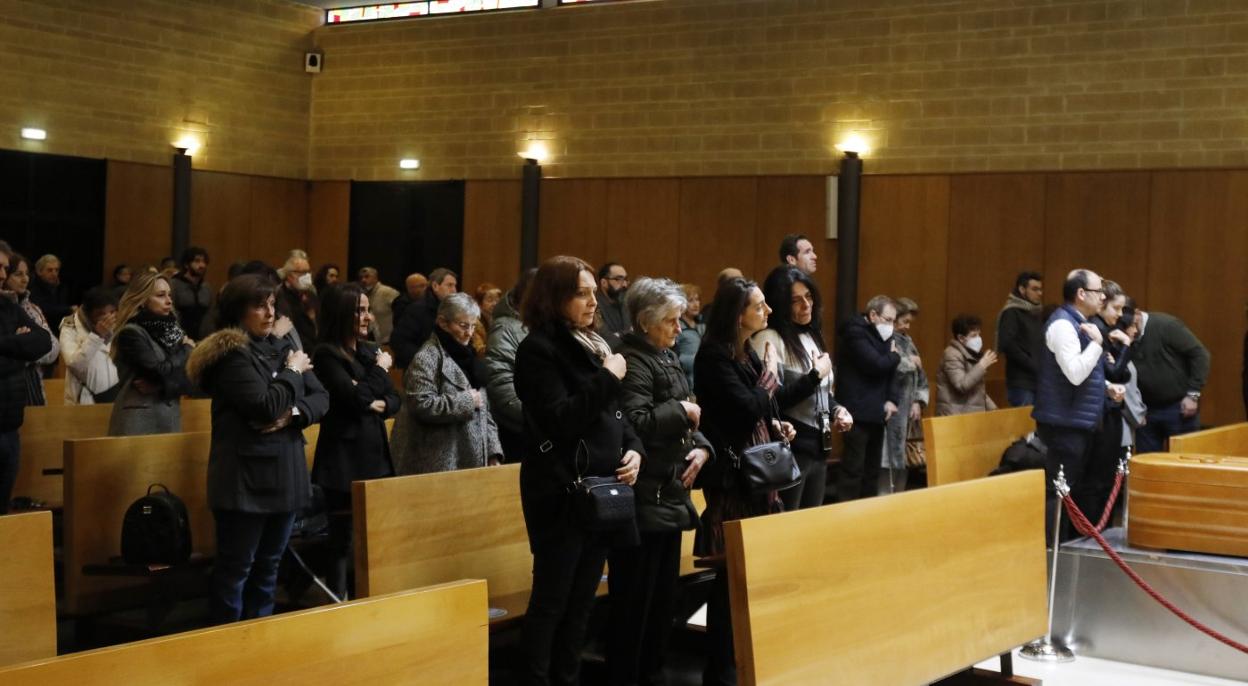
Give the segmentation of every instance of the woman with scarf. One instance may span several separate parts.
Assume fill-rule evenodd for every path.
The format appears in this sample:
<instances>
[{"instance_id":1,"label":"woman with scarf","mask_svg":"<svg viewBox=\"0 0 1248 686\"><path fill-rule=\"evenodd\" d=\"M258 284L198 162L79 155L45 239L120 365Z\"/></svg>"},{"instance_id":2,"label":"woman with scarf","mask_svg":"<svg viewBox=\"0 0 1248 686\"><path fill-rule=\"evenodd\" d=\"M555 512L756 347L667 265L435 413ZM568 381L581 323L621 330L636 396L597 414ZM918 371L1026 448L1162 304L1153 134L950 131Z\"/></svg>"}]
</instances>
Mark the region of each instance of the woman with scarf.
<instances>
[{"instance_id":1,"label":"woman with scarf","mask_svg":"<svg viewBox=\"0 0 1248 686\"><path fill-rule=\"evenodd\" d=\"M56 364L60 351L58 336L52 332L43 311L30 298L29 285L30 281L29 262L24 256L15 253L11 255L9 275L4 284L4 290L13 293L19 305L27 315L49 334L52 342L51 350L42 357L28 365L26 373L27 377L27 405L47 405L43 384L43 368Z\"/></svg>"},{"instance_id":2,"label":"woman with scarf","mask_svg":"<svg viewBox=\"0 0 1248 686\"><path fill-rule=\"evenodd\" d=\"M109 436L173 433L181 431L180 397L191 389L184 369L194 343L181 328L173 308L172 293L168 280L158 273L142 273L133 278L122 299L117 312L112 355L118 371L120 390L114 401L109 427Z\"/></svg>"},{"instance_id":3,"label":"woman with scarf","mask_svg":"<svg viewBox=\"0 0 1248 686\"><path fill-rule=\"evenodd\" d=\"M533 583L523 629L521 683L528 685L577 684L586 627L609 550L614 545L638 542L635 527L609 532L594 531L576 517L568 487L579 477L614 477L631 486L636 483L645 450L621 405L622 383L628 367L623 355L615 354L595 329L597 279L590 265L575 257L558 256L546 260L538 269L523 300L523 321L530 332L517 349L514 385L524 413L524 446L520 477L521 502L533 558Z\"/></svg>"},{"instance_id":4,"label":"woman with scarf","mask_svg":"<svg viewBox=\"0 0 1248 686\"><path fill-rule=\"evenodd\" d=\"M493 416L489 411L485 387L486 375L471 346L472 334L478 324L481 309L467 293L456 293L443 298L438 308L434 332L416 353L404 376L405 394L404 409L397 418L391 440L391 451L398 474L415 474L481 467L500 463L503 454Z\"/></svg>"},{"instance_id":5,"label":"woman with scarf","mask_svg":"<svg viewBox=\"0 0 1248 686\"><path fill-rule=\"evenodd\" d=\"M721 282L712 301L706 324L706 333L695 360L696 395L701 411L700 427L718 457L703 470L700 481L707 503L695 541L695 554L717 563L716 576L710 588L707 609L707 659L702 682L705 686L737 684L723 529L723 522L783 511L783 505L777 491L754 492L732 462L749 446L782 439L791 442L798 437L792 423L776 419L776 409L794 404L796 391L813 392L802 384L780 385L781 360L774 346L765 342L761 359L748 342L753 335L767 328L771 310L761 289L752 281L734 276Z\"/></svg>"}]
</instances>

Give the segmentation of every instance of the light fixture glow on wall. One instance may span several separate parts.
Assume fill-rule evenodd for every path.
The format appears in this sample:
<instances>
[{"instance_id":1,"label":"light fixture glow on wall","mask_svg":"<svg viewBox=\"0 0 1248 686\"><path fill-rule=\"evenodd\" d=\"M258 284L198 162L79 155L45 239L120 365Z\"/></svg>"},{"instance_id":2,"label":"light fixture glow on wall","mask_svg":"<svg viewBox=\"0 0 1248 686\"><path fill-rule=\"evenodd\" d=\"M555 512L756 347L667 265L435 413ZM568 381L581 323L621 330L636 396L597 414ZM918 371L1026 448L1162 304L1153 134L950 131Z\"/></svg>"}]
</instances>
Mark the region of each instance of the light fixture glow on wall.
<instances>
[{"instance_id":1,"label":"light fixture glow on wall","mask_svg":"<svg viewBox=\"0 0 1248 686\"><path fill-rule=\"evenodd\" d=\"M47 136L46 130L37 128L21 128L21 138L29 140L37 140L39 141L46 140Z\"/></svg>"},{"instance_id":2,"label":"light fixture glow on wall","mask_svg":"<svg viewBox=\"0 0 1248 686\"><path fill-rule=\"evenodd\" d=\"M872 150L869 141L861 134L857 132L851 132L836 145L836 148L843 153L859 156L865 156Z\"/></svg>"},{"instance_id":3,"label":"light fixture glow on wall","mask_svg":"<svg viewBox=\"0 0 1248 686\"><path fill-rule=\"evenodd\" d=\"M420 159L406 158L400 160L399 164L400 168L407 170L415 170L420 168Z\"/></svg>"},{"instance_id":4,"label":"light fixture glow on wall","mask_svg":"<svg viewBox=\"0 0 1248 686\"><path fill-rule=\"evenodd\" d=\"M532 141L526 150L517 154L522 158L535 160L539 164L544 163L547 159L549 154L545 143L538 141Z\"/></svg>"},{"instance_id":5,"label":"light fixture glow on wall","mask_svg":"<svg viewBox=\"0 0 1248 686\"><path fill-rule=\"evenodd\" d=\"M173 143L173 146L187 156L192 156L200 149L201 144L198 139L191 136L185 136Z\"/></svg>"}]
</instances>

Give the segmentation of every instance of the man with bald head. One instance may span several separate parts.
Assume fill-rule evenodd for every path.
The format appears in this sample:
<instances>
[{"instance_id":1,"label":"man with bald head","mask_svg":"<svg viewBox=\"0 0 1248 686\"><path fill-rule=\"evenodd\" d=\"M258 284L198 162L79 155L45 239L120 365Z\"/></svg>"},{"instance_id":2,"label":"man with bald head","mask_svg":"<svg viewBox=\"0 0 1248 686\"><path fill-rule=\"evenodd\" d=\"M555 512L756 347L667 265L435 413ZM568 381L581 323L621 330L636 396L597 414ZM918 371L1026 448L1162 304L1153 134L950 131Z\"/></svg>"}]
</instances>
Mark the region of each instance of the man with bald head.
<instances>
[{"instance_id":1,"label":"man with bald head","mask_svg":"<svg viewBox=\"0 0 1248 686\"><path fill-rule=\"evenodd\" d=\"M1046 529L1050 542L1060 533L1052 531L1052 515L1058 505L1052 483L1062 469L1075 501L1082 509L1097 500L1093 480L1085 478L1093 434L1100 424L1106 395L1120 401L1125 393L1123 385L1107 383L1104 370L1105 356L1101 331L1088 319L1100 311L1105 299L1101 276L1090 270L1077 268L1068 275L1063 286L1064 304L1048 319L1044 329L1045 346L1040 355L1035 403L1032 415L1037 424L1037 435L1047 448L1046 467ZM1068 522L1060 536L1062 541L1074 534ZM1089 517L1098 518L1100 513L1084 510Z\"/></svg>"},{"instance_id":2,"label":"man with bald head","mask_svg":"<svg viewBox=\"0 0 1248 686\"><path fill-rule=\"evenodd\" d=\"M406 307L412 303L423 303L428 285L428 280L426 276L420 273L412 273L406 278L404 292L397 297L391 305L394 323L399 322Z\"/></svg>"}]
</instances>

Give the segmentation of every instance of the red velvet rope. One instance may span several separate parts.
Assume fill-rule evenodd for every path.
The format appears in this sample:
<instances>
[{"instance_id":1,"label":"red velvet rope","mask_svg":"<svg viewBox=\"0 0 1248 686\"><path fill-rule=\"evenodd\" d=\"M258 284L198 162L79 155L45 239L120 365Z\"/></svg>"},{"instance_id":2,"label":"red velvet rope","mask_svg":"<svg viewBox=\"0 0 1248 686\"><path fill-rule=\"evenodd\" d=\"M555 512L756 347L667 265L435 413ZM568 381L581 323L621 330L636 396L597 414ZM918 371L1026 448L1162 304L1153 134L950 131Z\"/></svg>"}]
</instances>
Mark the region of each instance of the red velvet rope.
<instances>
[{"instance_id":1,"label":"red velvet rope","mask_svg":"<svg viewBox=\"0 0 1248 686\"><path fill-rule=\"evenodd\" d=\"M1248 645L1236 641L1194 619L1161 595L1134 571L1126 563L1102 536L1098 528L1093 527L1091 523L1075 504L1072 498L1068 494L1062 497L1062 501L1075 527L1082 535L1093 537L1107 555L1146 593L1172 613L1196 629L1232 648L1244 653L1248 653ZM1122 476L1120 471L1112 496L1100 523L1103 528L1121 486Z\"/></svg>"}]
</instances>

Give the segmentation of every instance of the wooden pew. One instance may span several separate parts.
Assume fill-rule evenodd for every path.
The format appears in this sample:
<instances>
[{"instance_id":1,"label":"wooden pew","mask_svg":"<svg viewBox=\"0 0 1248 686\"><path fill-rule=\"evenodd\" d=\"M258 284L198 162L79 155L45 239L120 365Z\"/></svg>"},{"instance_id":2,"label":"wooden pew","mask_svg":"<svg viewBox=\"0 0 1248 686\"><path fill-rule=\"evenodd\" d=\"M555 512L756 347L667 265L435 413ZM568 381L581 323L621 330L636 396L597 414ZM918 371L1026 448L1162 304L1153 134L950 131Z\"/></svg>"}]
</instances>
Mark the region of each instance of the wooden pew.
<instances>
[{"instance_id":1,"label":"wooden pew","mask_svg":"<svg viewBox=\"0 0 1248 686\"><path fill-rule=\"evenodd\" d=\"M523 615L531 583L532 561L519 495L519 464L355 482L353 486L354 540L357 596L372 596L463 578L486 578L491 607L508 610L503 621Z\"/></svg>"},{"instance_id":2,"label":"wooden pew","mask_svg":"<svg viewBox=\"0 0 1248 686\"><path fill-rule=\"evenodd\" d=\"M64 377L44 379L44 388L45 398L48 405L57 406L61 406L65 405L65 391L66 381Z\"/></svg>"},{"instance_id":3,"label":"wooden pew","mask_svg":"<svg viewBox=\"0 0 1248 686\"><path fill-rule=\"evenodd\" d=\"M488 681L488 638L485 582L464 580L458 582L109 647L0 669L0 683L51 686L88 686L94 684L127 684L133 686L154 686L168 684L229 684L233 686L268 686L272 684L331 685L340 686L412 683L433 686L485 686Z\"/></svg>"},{"instance_id":4,"label":"wooden pew","mask_svg":"<svg viewBox=\"0 0 1248 686\"><path fill-rule=\"evenodd\" d=\"M191 525L193 552L205 556L215 555L215 524L207 503L206 478L210 446L210 432L113 437L68 440L64 442L65 482L64 533L65 595L66 610L71 614L81 614L112 605L113 596L129 597L125 590L145 585L143 579L95 576L84 573L84 565L104 564L120 554L121 525L126 509L154 483L163 483L186 504ZM307 465L311 468L319 424L304 429Z\"/></svg>"},{"instance_id":5,"label":"wooden pew","mask_svg":"<svg viewBox=\"0 0 1248 686\"><path fill-rule=\"evenodd\" d=\"M4 554L0 556L0 632L5 638L0 644L0 667L30 660L56 656L56 615L53 562L52 519L49 511L0 516L0 541L4 542ZM0 677L0 683L17 683L6 681Z\"/></svg>"},{"instance_id":6,"label":"wooden pew","mask_svg":"<svg viewBox=\"0 0 1248 686\"><path fill-rule=\"evenodd\" d=\"M1248 457L1248 422L1243 422L1172 437L1169 440L1168 452Z\"/></svg>"},{"instance_id":7,"label":"wooden pew","mask_svg":"<svg viewBox=\"0 0 1248 686\"><path fill-rule=\"evenodd\" d=\"M493 623L497 627L519 618L526 611L532 578L532 560L519 497L519 464L355 482L353 488L356 593L363 597L462 578L485 578L488 583L491 607L507 611ZM693 532L688 531L682 541L681 576L700 573L692 560ZM699 511L705 507L700 491L693 492Z\"/></svg>"},{"instance_id":8,"label":"wooden pew","mask_svg":"<svg viewBox=\"0 0 1248 686\"><path fill-rule=\"evenodd\" d=\"M190 521L193 553L211 556L215 551L214 523L207 503L206 482L210 434L199 432L126 437L76 439L64 441L65 489L63 544L65 610L73 616L118 606L118 601L133 601L133 594L125 591L146 586L146 580L133 577L93 576L84 573L84 565L104 564L120 553L121 528L125 511L133 501L145 494L150 483L162 483L185 503Z\"/></svg>"},{"instance_id":9,"label":"wooden pew","mask_svg":"<svg viewBox=\"0 0 1248 686\"><path fill-rule=\"evenodd\" d=\"M26 408L24 423L20 430L21 461L13 495L30 497L45 503L50 507L60 507L63 503L62 479L60 473L63 468L63 440L106 436L113 404L70 406L61 404ZM182 429L187 433L209 431L211 426L210 399L182 399Z\"/></svg>"},{"instance_id":10,"label":"wooden pew","mask_svg":"<svg viewBox=\"0 0 1248 686\"><path fill-rule=\"evenodd\" d=\"M1030 471L724 524L738 676L740 684L927 684L1038 637L1046 631L1047 616L1043 473Z\"/></svg>"},{"instance_id":11,"label":"wooden pew","mask_svg":"<svg viewBox=\"0 0 1248 686\"><path fill-rule=\"evenodd\" d=\"M924 439L927 461L928 486L942 485L986 477L997 466L1006 448L1016 440L1035 430L1035 422L1030 416L1032 408L1028 406L971 414L923 418Z\"/></svg>"}]
</instances>

